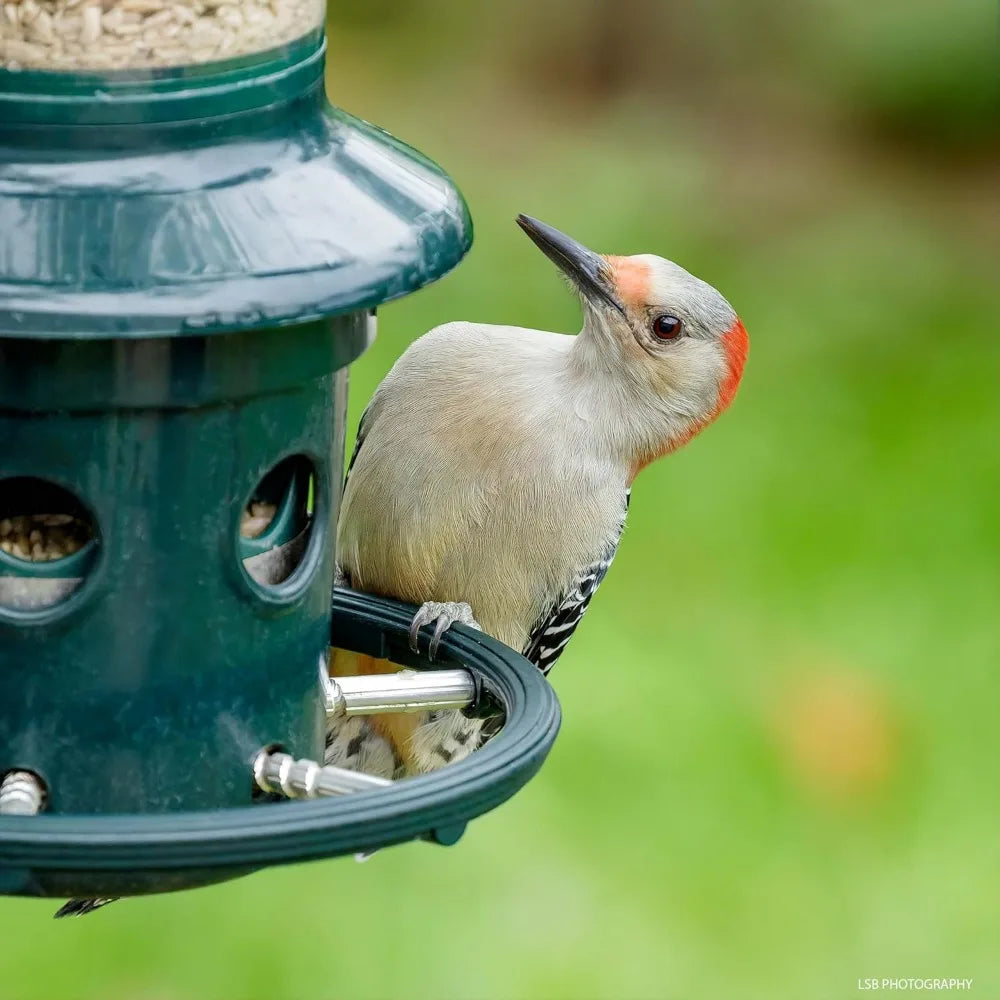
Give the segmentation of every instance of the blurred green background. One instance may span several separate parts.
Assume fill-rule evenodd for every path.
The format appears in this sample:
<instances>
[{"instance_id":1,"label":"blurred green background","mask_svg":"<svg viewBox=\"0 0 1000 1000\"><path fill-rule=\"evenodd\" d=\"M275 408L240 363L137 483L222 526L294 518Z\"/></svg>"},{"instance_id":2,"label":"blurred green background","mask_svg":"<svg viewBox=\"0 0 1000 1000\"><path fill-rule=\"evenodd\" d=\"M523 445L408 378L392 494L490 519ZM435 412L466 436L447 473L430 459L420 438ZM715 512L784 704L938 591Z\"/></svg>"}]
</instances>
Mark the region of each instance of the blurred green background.
<instances>
[{"instance_id":1,"label":"blurred green background","mask_svg":"<svg viewBox=\"0 0 1000 1000\"><path fill-rule=\"evenodd\" d=\"M379 342L353 369L352 419L406 344L436 323L462 318L576 331L580 311L553 269L512 223L517 212L533 213L607 253L659 252L717 285L742 314L753 340L747 375L733 411L686 449L646 471L637 483L627 532L614 570L552 678L565 708L564 730L544 771L509 805L475 823L455 849L412 845L381 853L363 866L348 859L272 871L214 889L119 904L87 919L52 923L52 902L0 901L0 997L114 1000L197 998L834 998L856 996L858 977L973 977L975 996L1000 996L1000 734L996 677L1000 663L1000 338L997 317L1000 202L995 10L971 0L824 0L799 6L775 0L562 0L481 4L450 0L336 0L331 11L330 93L334 102L397 133L447 166L467 196L477 224L477 245L462 267L435 287L382 310Z\"/></svg>"}]
</instances>

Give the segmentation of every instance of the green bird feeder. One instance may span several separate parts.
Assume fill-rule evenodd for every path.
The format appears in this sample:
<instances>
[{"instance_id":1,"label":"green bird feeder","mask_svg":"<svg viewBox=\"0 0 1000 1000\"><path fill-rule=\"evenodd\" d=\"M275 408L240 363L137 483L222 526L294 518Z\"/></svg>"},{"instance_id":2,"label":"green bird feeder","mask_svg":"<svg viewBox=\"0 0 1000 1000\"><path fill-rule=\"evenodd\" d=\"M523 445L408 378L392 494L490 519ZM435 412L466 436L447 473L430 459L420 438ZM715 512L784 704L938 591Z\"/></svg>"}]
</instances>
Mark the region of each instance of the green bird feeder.
<instances>
[{"instance_id":1,"label":"green bird feeder","mask_svg":"<svg viewBox=\"0 0 1000 1000\"><path fill-rule=\"evenodd\" d=\"M420 837L453 842L467 820L509 797L538 769L556 734L559 707L539 672L509 648L459 627L442 644L443 672L401 672L380 695L326 679L325 655L329 642L424 671L429 663L406 648L406 629L414 608L349 592L331 598L344 447L348 365L372 342L376 306L434 281L457 264L471 244L471 223L460 193L436 165L389 135L327 104L323 87L325 3L315 0L254 0L232 5L190 0L27 0L0 9L0 893L44 896L137 894L207 884L267 865L365 850ZM423 706L504 712L502 732L471 759L426 777L387 783L321 767L328 716Z\"/></svg>"}]
</instances>

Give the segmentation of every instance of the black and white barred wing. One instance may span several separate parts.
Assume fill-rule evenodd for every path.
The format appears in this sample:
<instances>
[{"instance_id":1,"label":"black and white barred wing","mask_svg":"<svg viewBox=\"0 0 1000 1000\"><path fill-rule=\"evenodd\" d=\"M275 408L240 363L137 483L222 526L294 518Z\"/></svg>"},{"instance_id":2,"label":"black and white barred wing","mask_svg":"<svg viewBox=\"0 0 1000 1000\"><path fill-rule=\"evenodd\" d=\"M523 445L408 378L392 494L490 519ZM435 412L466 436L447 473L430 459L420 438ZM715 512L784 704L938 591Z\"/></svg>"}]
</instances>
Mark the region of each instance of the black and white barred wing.
<instances>
[{"instance_id":1,"label":"black and white barred wing","mask_svg":"<svg viewBox=\"0 0 1000 1000\"><path fill-rule=\"evenodd\" d=\"M624 527L630 496L627 491L622 516L617 535L594 562L584 568L536 624L523 651L523 655L547 674L562 653L587 610L591 600L605 577L613 561Z\"/></svg>"},{"instance_id":2,"label":"black and white barred wing","mask_svg":"<svg viewBox=\"0 0 1000 1000\"><path fill-rule=\"evenodd\" d=\"M358 431L354 448L346 472L343 485L346 489L347 482L353 469L365 439L368 428L368 420L370 415L371 405L370 402L363 412L359 420Z\"/></svg>"}]
</instances>

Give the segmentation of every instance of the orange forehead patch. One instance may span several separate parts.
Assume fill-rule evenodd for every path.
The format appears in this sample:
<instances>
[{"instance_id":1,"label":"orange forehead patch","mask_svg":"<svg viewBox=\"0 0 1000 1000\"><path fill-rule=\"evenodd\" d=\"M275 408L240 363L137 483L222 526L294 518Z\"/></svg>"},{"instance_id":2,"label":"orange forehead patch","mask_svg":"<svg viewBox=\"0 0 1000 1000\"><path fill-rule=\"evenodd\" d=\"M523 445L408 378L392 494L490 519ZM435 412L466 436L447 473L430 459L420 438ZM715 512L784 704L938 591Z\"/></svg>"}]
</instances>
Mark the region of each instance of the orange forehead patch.
<instances>
[{"instance_id":1,"label":"orange forehead patch","mask_svg":"<svg viewBox=\"0 0 1000 1000\"><path fill-rule=\"evenodd\" d=\"M626 257L607 255L606 259L611 267L618 295L626 306L638 310L643 308L650 301L651 277L649 265L632 257Z\"/></svg>"}]
</instances>

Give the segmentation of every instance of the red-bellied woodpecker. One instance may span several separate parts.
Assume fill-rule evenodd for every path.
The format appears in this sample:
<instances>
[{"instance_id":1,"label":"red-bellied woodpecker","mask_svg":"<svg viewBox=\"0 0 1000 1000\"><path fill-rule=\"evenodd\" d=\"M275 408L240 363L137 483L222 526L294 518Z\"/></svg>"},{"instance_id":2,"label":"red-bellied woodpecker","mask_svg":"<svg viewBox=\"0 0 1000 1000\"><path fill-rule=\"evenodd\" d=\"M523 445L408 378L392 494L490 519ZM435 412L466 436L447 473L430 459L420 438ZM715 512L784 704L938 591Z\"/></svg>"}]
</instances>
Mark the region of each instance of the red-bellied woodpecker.
<instances>
[{"instance_id":1,"label":"red-bellied woodpecker","mask_svg":"<svg viewBox=\"0 0 1000 1000\"><path fill-rule=\"evenodd\" d=\"M642 468L686 443L728 407L738 389L748 350L747 332L735 312L716 290L670 261L654 256L601 256L539 221L521 215L519 225L578 289L584 306L584 327L576 337L536 330L469 323L449 323L419 338L397 362L362 415L357 446L349 468L338 531L340 578L361 590L421 605L411 627L411 645L424 625L436 624L429 650L433 656L443 632L457 621L480 627L548 671L562 653L612 562L624 525L632 482ZM333 724L327 736L326 762L387 777L426 772L466 756L479 746L483 721L450 712L353 717ZM331 672L337 675L396 671L389 662L332 649ZM71 900L59 915L87 913L112 900Z\"/></svg>"},{"instance_id":2,"label":"red-bellied woodpecker","mask_svg":"<svg viewBox=\"0 0 1000 1000\"><path fill-rule=\"evenodd\" d=\"M610 565L622 533L632 482L642 468L686 443L728 407L738 389L748 350L748 337L740 318L718 291L670 261L651 255L601 256L537 219L519 216L519 225L577 288L584 306L584 324L576 337L530 329L459 322L436 328L413 343L382 382L362 417L356 449L349 469L339 526L339 558L343 579L357 589L421 605L411 630L411 645L422 627L435 622L432 656L443 632L456 621L474 625L516 649L547 672L564 649ZM482 723L453 712L351 719L328 732L326 761L390 777L429 771L468 755L480 743ZM386 662L334 649L330 672L339 675L395 670Z\"/></svg>"}]
</instances>

